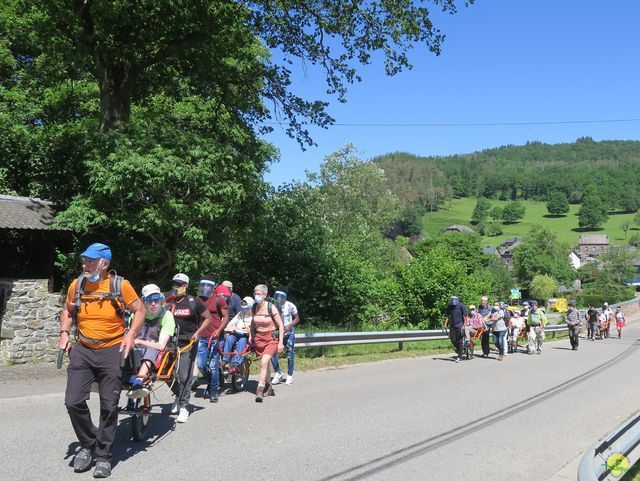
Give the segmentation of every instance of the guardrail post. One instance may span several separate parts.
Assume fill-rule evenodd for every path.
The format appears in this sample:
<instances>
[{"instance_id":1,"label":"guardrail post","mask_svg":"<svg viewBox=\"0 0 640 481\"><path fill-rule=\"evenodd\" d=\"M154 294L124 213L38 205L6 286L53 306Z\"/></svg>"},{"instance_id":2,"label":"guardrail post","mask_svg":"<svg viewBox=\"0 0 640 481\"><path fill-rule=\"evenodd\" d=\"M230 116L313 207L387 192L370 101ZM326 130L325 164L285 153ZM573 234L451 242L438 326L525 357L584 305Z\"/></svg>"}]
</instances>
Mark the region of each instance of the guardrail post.
<instances>
[{"instance_id":1,"label":"guardrail post","mask_svg":"<svg viewBox=\"0 0 640 481\"><path fill-rule=\"evenodd\" d=\"M401 351L403 350L403 342L399 342L398 350Z\"/></svg>"}]
</instances>

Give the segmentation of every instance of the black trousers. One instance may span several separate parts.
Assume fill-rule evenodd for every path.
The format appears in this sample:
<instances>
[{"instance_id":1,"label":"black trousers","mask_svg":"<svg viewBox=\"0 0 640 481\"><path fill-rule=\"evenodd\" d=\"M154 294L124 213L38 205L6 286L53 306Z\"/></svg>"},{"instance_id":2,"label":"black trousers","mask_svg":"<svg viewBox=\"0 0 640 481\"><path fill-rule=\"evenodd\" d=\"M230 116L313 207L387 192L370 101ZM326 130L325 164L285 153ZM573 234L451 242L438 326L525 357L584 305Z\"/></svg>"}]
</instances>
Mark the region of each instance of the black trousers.
<instances>
[{"instance_id":1,"label":"black trousers","mask_svg":"<svg viewBox=\"0 0 640 481\"><path fill-rule=\"evenodd\" d=\"M463 344L464 334L461 328L450 325L450 339L456 352L458 357L462 357L462 350Z\"/></svg>"},{"instance_id":2,"label":"black trousers","mask_svg":"<svg viewBox=\"0 0 640 481\"><path fill-rule=\"evenodd\" d=\"M577 348L579 344L579 336L578 338L579 325L568 325L568 327L569 337L572 348Z\"/></svg>"},{"instance_id":3,"label":"black trousers","mask_svg":"<svg viewBox=\"0 0 640 481\"><path fill-rule=\"evenodd\" d=\"M68 376L65 397L65 403L73 428L82 447L95 451L97 460L111 460L111 448L115 438L118 416L117 410L122 384L120 362L120 344L102 349L91 349L79 342L70 350L70 363L67 370ZM93 382L97 382L99 390L100 404L100 415L98 428L93 424L90 411L86 402L90 396L90 389Z\"/></svg>"},{"instance_id":4,"label":"black trousers","mask_svg":"<svg viewBox=\"0 0 640 481\"><path fill-rule=\"evenodd\" d=\"M485 329L482 334L481 339L481 345L483 354L488 356L490 353L490 344L491 330L489 329Z\"/></svg>"}]
</instances>

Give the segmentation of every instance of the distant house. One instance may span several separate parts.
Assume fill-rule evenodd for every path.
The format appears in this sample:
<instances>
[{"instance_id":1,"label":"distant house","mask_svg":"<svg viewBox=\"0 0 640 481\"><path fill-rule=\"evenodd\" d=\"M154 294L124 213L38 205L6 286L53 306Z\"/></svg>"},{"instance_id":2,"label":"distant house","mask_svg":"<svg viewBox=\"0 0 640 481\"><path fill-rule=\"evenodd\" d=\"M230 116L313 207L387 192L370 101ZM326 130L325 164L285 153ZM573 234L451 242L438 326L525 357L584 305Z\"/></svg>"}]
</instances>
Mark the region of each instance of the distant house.
<instances>
[{"instance_id":1,"label":"distant house","mask_svg":"<svg viewBox=\"0 0 640 481\"><path fill-rule=\"evenodd\" d=\"M574 250L583 263L588 257L593 257L607 252L610 246L609 242L608 235L604 234L582 234L579 239L578 245Z\"/></svg>"},{"instance_id":2,"label":"distant house","mask_svg":"<svg viewBox=\"0 0 640 481\"><path fill-rule=\"evenodd\" d=\"M570 263L575 270L579 269L581 267L582 263L582 262L579 256L573 251L571 251L570 254Z\"/></svg>"},{"instance_id":3,"label":"distant house","mask_svg":"<svg viewBox=\"0 0 640 481\"><path fill-rule=\"evenodd\" d=\"M502 243L497 249L498 253L502 259L506 266L509 271L512 271L513 267L513 259L512 261L513 253L517 246L523 242L525 238L518 237L506 238Z\"/></svg>"},{"instance_id":4,"label":"distant house","mask_svg":"<svg viewBox=\"0 0 640 481\"><path fill-rule=\"evenodd\" d=\"M475 233L475 231L471 228L467 226L463 225L453 225L443 229L443 232L458 232Z\"/></svg>"},{"instance_id":5,"label":"distant house","mask_svg":"<svg viewBox=\"0 0 640 481\"><path fill-rule=\"evenodd\" d=\"M495 247L491 246L486 246L481 248L481 252L488 255L500 257L500 255Z\"/></svg>"}]
</instances>

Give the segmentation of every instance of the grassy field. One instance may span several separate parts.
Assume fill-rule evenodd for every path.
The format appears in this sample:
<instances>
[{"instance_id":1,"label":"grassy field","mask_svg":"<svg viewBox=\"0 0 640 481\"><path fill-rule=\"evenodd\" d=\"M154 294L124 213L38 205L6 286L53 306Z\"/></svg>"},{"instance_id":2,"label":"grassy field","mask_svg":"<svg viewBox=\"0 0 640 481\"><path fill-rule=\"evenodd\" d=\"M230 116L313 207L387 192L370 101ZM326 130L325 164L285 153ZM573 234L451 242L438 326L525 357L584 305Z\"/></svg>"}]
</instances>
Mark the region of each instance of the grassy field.
<instances>
[{"instance_id":1,"label":"grassy field","mask_svg":"<svg viewBox=\"0 0 640 481\"><path fill-rule=\"evenodd\" d=\"M580 205L571 205L569 214L561 217L549 217L544 202L522 201L526 208L525 217L518 223L506 225L502 225L503 234L496 237L483 237L483 245L498 246L505 238L517 236L525 237L532 225L538 224L543 225L555 232L561 240L577 246L579 236L584 232L579 229L577 213ZM471 216L477 200L473 198L462 198L450 201L439 211L427 214L422 218L423 228L423 235L436 236L445 228L454 224L470 225ZM634 213L630 214L610 214L609 219L603 228L585 233L600 233L608 235L610 243L616 245L627 244L621 224L626 220L630 220L631 226L628 232L628 237L640 230L638 226L633 224ZM492 206L498 205L503 206L508 202L491 200Z\"/></svg>"}]
</instances>

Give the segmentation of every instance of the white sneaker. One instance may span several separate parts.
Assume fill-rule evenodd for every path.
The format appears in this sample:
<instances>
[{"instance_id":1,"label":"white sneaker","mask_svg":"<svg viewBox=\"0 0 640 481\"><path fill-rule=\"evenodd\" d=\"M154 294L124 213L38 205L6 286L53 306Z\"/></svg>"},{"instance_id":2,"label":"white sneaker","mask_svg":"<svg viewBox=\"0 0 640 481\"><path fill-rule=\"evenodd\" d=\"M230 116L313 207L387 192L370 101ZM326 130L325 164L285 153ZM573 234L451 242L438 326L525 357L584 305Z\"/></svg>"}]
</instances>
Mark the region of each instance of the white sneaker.
<instances>
[{"instance_id":1,"label":"white sneaker","mask_svg":"<svg viewBox=\"0 0 640 481\"><path fill-rule=\"evenodd\" d=\"M280 372L276 372L272 379L271 380L271 384L275 385L280 383L283 379L284 378L284 374Z\"/></svg>"},{"instance_id":2,"label":"white sneaker","mask_svg":"<svg viewBox=\"0 0 640 481\"><path fill-rule=\"evenodd\" d=\"M181 407L183 408L180 408L179 414L176 421L178 423L186 423L188 419L189 415L189 412L186 407Z\"/></svg>"},{"instance_id":3,"label":"white sneaker","mask_svg":"<svg viewBox=\"0 0 640 481\"><path fill-rule=\"evenodd\" d=\"M179 409L179 400L180 399L176 398L172 405L171 410L171 414L177 414Z\"/></svg>"},{"instance_id":4,"label":"white sneaker","mask_svg":"<svg viewBox=\"0 0 640 481\"><path fill-rule=\"evenodd\" d=\"M291 385L293 382L293 376L291 375L287 375L286 381L285 384L287 385Z\"/></svg>"}]
</instances>

